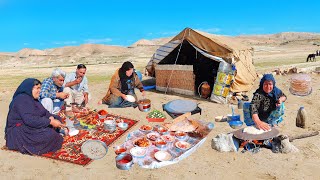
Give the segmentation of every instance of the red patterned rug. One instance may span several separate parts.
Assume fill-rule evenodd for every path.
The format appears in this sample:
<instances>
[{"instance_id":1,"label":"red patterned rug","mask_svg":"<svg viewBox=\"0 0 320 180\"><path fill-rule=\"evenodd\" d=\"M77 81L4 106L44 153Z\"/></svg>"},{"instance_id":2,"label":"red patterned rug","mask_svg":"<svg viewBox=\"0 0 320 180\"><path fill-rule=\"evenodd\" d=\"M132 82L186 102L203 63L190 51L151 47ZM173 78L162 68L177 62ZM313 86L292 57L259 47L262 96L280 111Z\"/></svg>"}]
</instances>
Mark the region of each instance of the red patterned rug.
<instances>
[{"instance_id":1,"label":"red patterned rug","mask_svg":"<svg viewBox=\"0 0 320 180\"><path fill-rule=\"evenodd\" d=\"M108 133L103 129L103 125L104 119L99 119L95 129L89 130L91 131L85 130L80 130L79 134L75 136L71 137L69 136L65 136L63 144L61 149L56 152L52 153L43 154L42 157L50 158L63 161L72 163L84 166L88 165L92 160L84 155L81 151L81 147L83 143L87 140L100 140L106 143L107 147L108 146L121 136L139 121L131 119L125 117L117 116L119 115L108 114L106 117L112 119L117 118L117 121L123 121L129 125L127 130L123 131L117 127L116 131L113 133ZM4 150L9 150L5 147L3 147Z\"/></svg>"}]
</instances>

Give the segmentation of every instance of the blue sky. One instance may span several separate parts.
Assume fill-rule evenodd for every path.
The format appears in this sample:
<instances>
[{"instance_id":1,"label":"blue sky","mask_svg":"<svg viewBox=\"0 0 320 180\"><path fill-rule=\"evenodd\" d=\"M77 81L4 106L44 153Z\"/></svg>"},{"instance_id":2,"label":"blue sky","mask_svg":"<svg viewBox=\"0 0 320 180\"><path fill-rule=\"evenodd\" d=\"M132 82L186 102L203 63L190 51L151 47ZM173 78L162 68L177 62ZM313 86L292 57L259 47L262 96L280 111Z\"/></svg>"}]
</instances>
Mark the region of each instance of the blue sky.
<instances>
[{"instance_id":1,"label":"blue sky","mask_svg":"<svg viewBox=\"0 0 320 180\"><path fill-rule=\"evenodd\" d=\"M242 1L216 1L212 0L204 1L172 1L163 0L159 1L135 0L92 0L88 1L72 0L0 0L0 52L14 52L24 48L33 48L42 49L66 46L74 46L87 43L128 46L140 39L150 39L173 36L185 28L189 27L216 34L228 35L257 34L270 34L282 32L320 32L320 2L307 0L302 1L288 0L270 0L262 1L258 0Z\"/></svg>"}]
</instances>

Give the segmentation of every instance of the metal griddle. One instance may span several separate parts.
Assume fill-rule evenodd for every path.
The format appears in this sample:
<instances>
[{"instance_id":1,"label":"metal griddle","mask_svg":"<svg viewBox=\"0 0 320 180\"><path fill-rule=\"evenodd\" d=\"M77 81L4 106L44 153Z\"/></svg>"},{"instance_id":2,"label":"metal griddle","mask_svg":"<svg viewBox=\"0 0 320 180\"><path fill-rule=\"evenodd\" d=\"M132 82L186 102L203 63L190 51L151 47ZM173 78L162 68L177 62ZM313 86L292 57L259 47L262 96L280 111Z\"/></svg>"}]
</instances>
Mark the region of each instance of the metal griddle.
<instances>
[{"instance_id":1,"label":"metal griddle","mask_svg":"<svg viewBox=\"0 0 320 180\"><path fill-rule=\"evenodd\" d=\"M271 131L266 132L261 134L256 135L245 133L247 132L243 132L243 130L244 128L238 130L233 132L233 135L237 138L243 140L250 140L248 141L257 140L264 140L273 138L279 135L279 130L275 128L272 128Z\"/></svg>"}]
</instances>

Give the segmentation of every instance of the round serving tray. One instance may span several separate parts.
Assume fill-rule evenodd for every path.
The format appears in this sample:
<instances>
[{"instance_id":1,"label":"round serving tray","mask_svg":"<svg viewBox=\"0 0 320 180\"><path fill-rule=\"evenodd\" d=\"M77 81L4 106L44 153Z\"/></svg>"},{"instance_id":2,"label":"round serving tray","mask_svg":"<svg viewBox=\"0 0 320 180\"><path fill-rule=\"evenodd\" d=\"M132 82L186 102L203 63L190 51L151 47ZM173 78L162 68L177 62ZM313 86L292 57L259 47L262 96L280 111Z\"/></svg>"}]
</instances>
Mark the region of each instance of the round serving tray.
<instances>
[{"instance_id":1,"label":"round serving tray","mask_svg":"<svg viewBox=\"0 0 320 180\"><path fill-rule=\"evenodd\" d=\"M88 140L84 142L81 147L81 152L89 158L94 160L103 158L107 153L108 152L108 148L105 143L99 140Z\"/></svg>"},{"instance_id":2,"label":"round serving tray","mask_svg":"<svg viewBox=\"0 0 320 180\"><path fill-rule=\"evenodd\" d=\"M198 106L196 102L188 100L174 100L172 101L171 101L166 104L165 103L164 109L171 113L183 114L185 113L194 111L197 107Z\"/></svg>"}]
</instances>

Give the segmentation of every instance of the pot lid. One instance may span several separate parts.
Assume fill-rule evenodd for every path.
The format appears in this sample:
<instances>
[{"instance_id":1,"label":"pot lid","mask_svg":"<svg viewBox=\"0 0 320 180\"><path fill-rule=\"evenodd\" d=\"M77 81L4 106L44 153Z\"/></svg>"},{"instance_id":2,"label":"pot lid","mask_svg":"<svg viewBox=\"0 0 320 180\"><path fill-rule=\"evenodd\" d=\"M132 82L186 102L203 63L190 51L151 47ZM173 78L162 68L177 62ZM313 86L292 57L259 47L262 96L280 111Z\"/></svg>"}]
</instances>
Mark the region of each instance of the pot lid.
<instances>
[{"instance_id":1,"label":"pot lid","mask_svg":"<svg viewBox=\"0 0 320 180\"><path fill-rule=\"evenodd\" d=\"M164 107L165 110L171 113L183 114L185 113L194 111L197 107L198 106L196 102L189 100L175 100L168 102Z\"/></svg>"}]
</instances>

